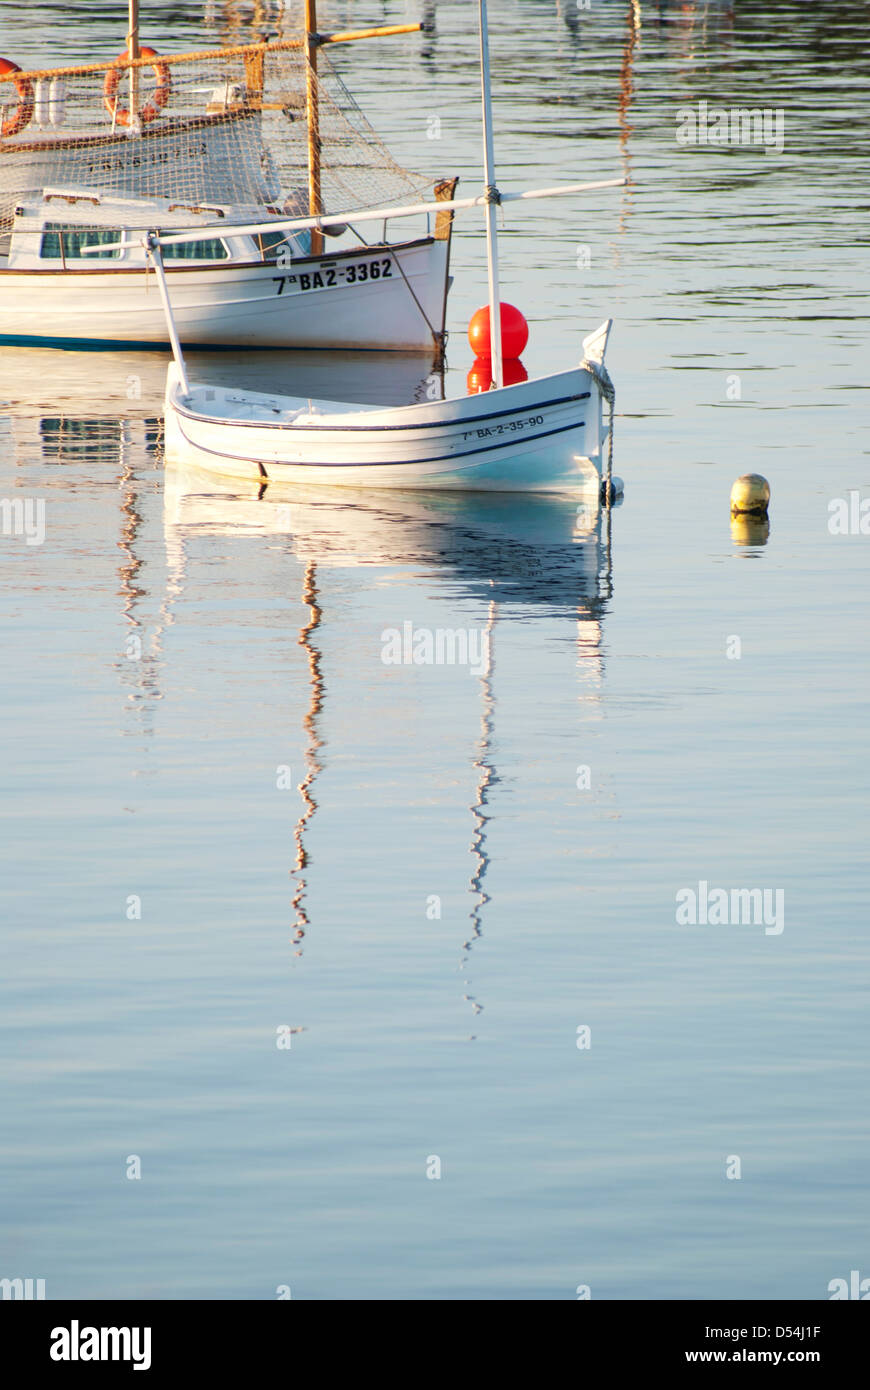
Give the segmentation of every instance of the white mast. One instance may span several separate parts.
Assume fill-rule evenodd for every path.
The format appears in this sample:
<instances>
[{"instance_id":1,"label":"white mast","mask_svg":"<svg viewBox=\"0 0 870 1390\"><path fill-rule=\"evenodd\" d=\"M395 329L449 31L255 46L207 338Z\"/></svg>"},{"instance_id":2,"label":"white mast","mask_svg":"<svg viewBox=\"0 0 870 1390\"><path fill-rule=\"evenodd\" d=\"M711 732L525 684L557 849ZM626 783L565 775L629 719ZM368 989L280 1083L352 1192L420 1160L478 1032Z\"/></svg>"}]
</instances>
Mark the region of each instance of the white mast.
<instances>
[{"instance_id":1,"label":"white mast","mask_svg":"<svg viewBox=\"0 0 870 1390\"><path fill-rule=\"evenodd\" d=\"M479 0L479 27L484 156L485 208L487 249L491 354L495 384L498 389L504 384L500 323L500 300L498 276L498 256L496 210L500 197L495 182L487 17L486 0Z\"/></svg>"},{"instance_id":2,"label":"white mast","mask_svg":"<svg viewBox=\"0 0 870 1390\"><path fill-rule=\"evenodd\" d=\"M167 285L159 238L156 233L147 233L144 239L144 244L155 270L173 355L178 369L183 396L188 399L190 391L185 362L175 323Z\"/></svg>"}]
</instances>

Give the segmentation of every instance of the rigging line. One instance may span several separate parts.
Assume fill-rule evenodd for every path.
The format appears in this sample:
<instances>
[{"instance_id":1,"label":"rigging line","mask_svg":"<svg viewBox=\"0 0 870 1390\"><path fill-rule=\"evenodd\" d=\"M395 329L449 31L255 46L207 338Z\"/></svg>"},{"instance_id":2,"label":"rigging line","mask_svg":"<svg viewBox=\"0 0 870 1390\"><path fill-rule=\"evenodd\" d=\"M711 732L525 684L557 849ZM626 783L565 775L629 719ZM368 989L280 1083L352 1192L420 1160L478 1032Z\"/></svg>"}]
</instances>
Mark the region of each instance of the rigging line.
<instances>
[{"instance_id":1,"label":"rigging line","mask_svg":"<svg viewBox=\"0 0 870 1390\"><path fill-rule=\"evenodd\" d=\"M414 291L402 267L399 255L394 252L393 260L400 272L407 288L419 310L433 338L433 342L437 350L442 348L440 336L432 324Z\"/></svg>"},{"instance_id":2,"label":"rigging line","mask_svg":"<svg viewBox=\"0 0 870 1390\"><path fill-rule=\"evenodd\" d=\"M303 838L306 825L318 808L318 804L312 794L311 787L323 767L317 755L324 742L317 732L317 718L322 708L324 693L324 682L320 667L322 654L310 639L321 624L322 612L318 602L316 562L309 562L306 566L301 597L310 609L309 621L301 628L297 643L305 649L308 660L311 688L311 700L302 724L308 740L305 757L307 768L306 775L298 787L304 807L295 827L294 835L297 851L295 865L290 874L298 879L291 906L296 914L292 940L298 948L294 954L301 955L301 943L310 921L304 905L307 888L307 881L304 872L308 865L308 857Z\"/></svg>"}]
</instances>

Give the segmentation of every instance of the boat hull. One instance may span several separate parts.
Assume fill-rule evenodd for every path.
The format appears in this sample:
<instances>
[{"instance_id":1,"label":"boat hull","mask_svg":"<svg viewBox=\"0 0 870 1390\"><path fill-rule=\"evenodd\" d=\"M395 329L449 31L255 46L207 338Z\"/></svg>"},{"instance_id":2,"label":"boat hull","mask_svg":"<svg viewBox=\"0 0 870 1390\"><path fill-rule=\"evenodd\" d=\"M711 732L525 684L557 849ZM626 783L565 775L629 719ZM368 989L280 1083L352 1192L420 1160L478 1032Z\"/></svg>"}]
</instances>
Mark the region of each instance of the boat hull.
<instances>
[{"instance_id":1,"label":"boat hull","mask_svg":"<svg viewBox=\"0 0 870 1390\"><path fill-rule=\"evenodd\" d=\"M169 369L165 407L165 455L168 462L192 464L224 477L356 487L552 492L577 489L600 477L604 432L598 381L584 368L468 397L383 410L226 390L194 385L184 397L175 365Z\"/></svg>"},{"instance_id":2,"label":"boat hull","mask_svg":"<svg viewBox=\"0 0 870 1390\"><path fill-rule=\"evenodd\" d=\"M166 269L178 335L185 345L211 347L297 347L307 349L362 349L430 352L444 325L449 242L428 237L405 244L338 252L320 257L295 260L289 265L255 263ZM0 341L19 344L101 348L169 346L166 322L154 273L140 269L109 268L97 270L0 270Z\"/></svg>"}]
</instances>

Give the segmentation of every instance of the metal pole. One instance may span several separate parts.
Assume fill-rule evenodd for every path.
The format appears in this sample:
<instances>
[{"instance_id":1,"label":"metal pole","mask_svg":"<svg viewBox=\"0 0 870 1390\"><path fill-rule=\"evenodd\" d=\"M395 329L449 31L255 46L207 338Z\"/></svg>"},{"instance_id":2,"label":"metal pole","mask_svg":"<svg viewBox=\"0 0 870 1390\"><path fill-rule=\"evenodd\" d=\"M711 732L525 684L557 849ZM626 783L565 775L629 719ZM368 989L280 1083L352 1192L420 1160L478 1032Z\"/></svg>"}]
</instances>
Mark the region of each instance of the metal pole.
<instances>
[{"instance_id":1,"label":"metal pole","mask_svg":"<svg viewBox=\"0 0 870 1390\"><path fill-rule=\"evenodd\" d=\"M500 301L498 275L498 256L496 210L500 197L495 183L493 139L486 0L479 0L479 26L482 108L484 145L484 178L486 190L485 214L486 225L491 352L496 387L501 388L504 384L500 323Z\"/></svg>"},{"instance_id":2,"label":"metal pole","mask_svg":"<svg viewBox=\"0 0 870 1390\"><path fill-rule=\"evenodd\" d=\"M226 233L230 226L234 235L251 235L266 231L289 230L302 230L315 226L347 225L359 222L378 221L432 213L439 214L449 211L485 206L486 198L482 196L431 202L396 208L392 207L349 214L345 213L315 218L272 218L254 223L213 225L199 225L192 231L166 234L159 238L161 246L200 240L211 231L217 234ZM500 193L501 202L543 198L609 187L623 186L626 181L621 178L591 183L513 193ZM121 249L123 242L81 247L81 255L100 254L112 249Z\"/></svg>"},{"instance_id":3,"label":"metal pole","mask_svg":"<svg viewBox=\"0 0 870 1390\"><path fill-rule=\"evenodd\" d=\"M156 233L150 232L144 239L145 248L154 266L164 310L173 355L178 369L184 396L189 398L190 392L185 363L175 325L158 237Z\"/></svg>"}]
</instances>

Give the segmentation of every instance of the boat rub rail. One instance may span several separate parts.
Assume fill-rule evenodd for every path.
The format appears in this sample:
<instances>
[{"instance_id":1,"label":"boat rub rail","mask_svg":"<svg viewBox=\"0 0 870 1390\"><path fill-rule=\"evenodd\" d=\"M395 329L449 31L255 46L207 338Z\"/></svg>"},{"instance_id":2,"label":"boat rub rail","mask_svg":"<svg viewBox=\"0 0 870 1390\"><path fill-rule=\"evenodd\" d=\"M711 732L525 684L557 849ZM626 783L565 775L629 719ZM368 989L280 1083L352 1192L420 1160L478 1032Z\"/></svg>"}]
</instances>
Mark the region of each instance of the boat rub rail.
<instances>
[{"instance_id":1,"label":"boat rub rail","mask_svg":"<svg viewBox=\"0 0 870 1390\"><path fill-rule=\"evenodd\" d=\"M483 422L505 416L520 414L521 408L515 406L508 409L490 412L477 416L464 423L461 418L454 421L425 422L393 425L377 425L379 431L402 431L426 429L443 429L466 423L474 427L470 432L475 433ZM371 429L371 425L306 424L302 426L284 421L257 420L254 427L266 429L303 429L315 431L340 432L367 431ZM176 410L187 418L208 424L230 422L227 418L193 411L177 401L173 404ZM536 404L534 408L536 414L544 409L589 399L591 394L587 391ZM383 407L373 407L374 412ZM564 428L575 428L574 424Z\"/></svg>"}]
</instances>

